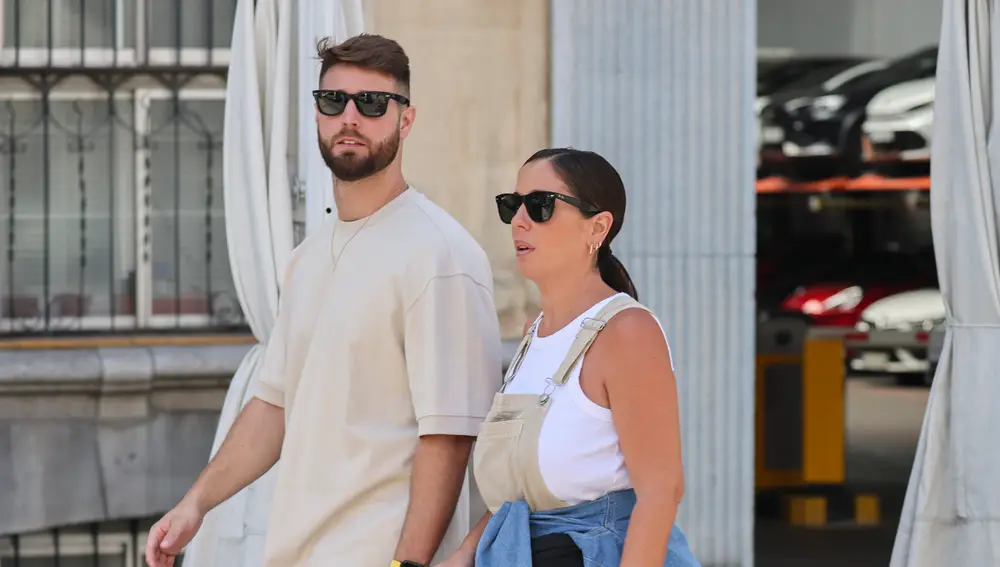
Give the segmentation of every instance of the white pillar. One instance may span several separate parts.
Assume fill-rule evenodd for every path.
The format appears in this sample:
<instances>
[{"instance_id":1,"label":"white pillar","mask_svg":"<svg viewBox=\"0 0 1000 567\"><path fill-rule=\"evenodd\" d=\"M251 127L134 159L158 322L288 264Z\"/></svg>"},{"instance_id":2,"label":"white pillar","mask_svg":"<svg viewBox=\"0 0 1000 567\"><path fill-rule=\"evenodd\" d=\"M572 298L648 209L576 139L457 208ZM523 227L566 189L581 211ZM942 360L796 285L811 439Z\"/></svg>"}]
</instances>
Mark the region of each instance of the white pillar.
<instances>
[{"instance_id":1,"label":"white pillar","mask_svg":"<svg viewBox=\"0 0 1000 567\"><path fill-rule=\"evenodd\" d=\"M667 331L678 372L687 492L678 521L705 567L753 565L755 210L752 101L755 95L756 5L754 0L709 0L687 1L629 0L627 8L620 0L552 0L552 111L553 145L595 150L610 160L623 176L629 194L625 225L613 248L634 279L641 299L659 315Z\"/></svg>"}]
</instances>

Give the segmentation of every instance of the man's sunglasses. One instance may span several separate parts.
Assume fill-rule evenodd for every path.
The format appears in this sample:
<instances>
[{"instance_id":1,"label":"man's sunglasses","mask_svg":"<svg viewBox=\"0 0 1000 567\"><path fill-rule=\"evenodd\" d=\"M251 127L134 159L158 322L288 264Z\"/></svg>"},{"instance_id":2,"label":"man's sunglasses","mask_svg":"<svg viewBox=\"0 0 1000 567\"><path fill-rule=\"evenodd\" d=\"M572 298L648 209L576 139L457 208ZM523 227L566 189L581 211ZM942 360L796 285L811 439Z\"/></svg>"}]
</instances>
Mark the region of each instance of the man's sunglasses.
<instances>
[{"instance_id":1,"label":"man's sunglasses","mask_svg":"<svg viewBox=\"0 0 1000 567\"><path fill-rule=\"evenodd\" d=\"M387 112L390 99L402 105L408 105L410 101L407 97L394 93L378 91L363 91L356 93L349 93L339 90L314 90L313 95L319 112L326 116L337 116L343 113L349 102L353 100L359 112L364 116L373 118L383 116Z\"/></svg>"},{"instance_id":2,"label":"man's sunglasses","mask_svg":"<svg viewBox=\"0 0 1000 567\"><path fill-rule=\"evenodd\" d=\"M523 203L531 221L541 223L548 221L553 216L556 200L560 200L577 208L588 217L601 212L599 208L575 197L551 191L535 191L525 195L514 193L505 193L496 196L497 209L501 220L506 224L510 224Z\"/></svg>"}]
</instances>

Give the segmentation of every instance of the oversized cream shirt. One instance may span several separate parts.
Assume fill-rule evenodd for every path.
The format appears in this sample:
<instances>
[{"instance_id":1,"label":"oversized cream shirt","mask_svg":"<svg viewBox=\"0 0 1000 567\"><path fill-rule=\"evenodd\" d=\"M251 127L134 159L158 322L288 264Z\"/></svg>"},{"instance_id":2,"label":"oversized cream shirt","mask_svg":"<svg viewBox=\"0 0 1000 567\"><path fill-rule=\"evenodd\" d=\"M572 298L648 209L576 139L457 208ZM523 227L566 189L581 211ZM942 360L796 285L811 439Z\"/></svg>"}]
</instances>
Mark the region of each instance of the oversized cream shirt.
<instances>
[{"instance_id":1,"label":"oversized cream shirt","mask_svg":"<svg viewBox=\"0 0 1000 567\"><path fill-rule=\"evenodd\" d=\"M391 562L408 506L411 463L420 434L476 435L502 379L501 339L493 298L491 269L484 251L458 222L412 187L370 217L350 222L332 220L295 250L287 271L278 315L253 392L257 398L285 408L286 429L268 528L264 567L387 566ZM468 530L468 489L437 557L443 557L457 547Z\"/></svg>"}]
</instances>

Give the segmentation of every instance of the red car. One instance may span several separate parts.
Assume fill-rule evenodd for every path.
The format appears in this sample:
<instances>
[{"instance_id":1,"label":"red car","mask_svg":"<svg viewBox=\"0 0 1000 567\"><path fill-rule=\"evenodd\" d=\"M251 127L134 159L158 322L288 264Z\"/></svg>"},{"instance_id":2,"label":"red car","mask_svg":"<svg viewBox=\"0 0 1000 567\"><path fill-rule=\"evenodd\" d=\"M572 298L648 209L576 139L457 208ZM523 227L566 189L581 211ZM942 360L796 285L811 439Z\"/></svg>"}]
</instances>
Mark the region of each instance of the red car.
<instances>
[{"instance_id":1,"label":"red car","mask_svg":"<svg viewBox=\"0 0 1000 567\"><path fill-rule=\"evenodd\" d=\"M809 317L814 325L852 327L859 321L862 311L875 301L894 294L936 284L936 270L932 255L928 258L926 254L884 252L847 262L828 265L827 277L817 277L810 283L799 284L781 303L781 310L801 313Z\"/></svg>"},{"instance_id":2,"label":"red car","mask_svg":"<svg viewBox=\"0 0 1000 567\"><path fill-rule=\"evenodd\" d=\"M920 287L918 281L908 285L900 284L895 285L885 284L856 285L848 283L820 283L799 287L781 304L784 310L800 312L810 317L815 326L837 326L853 328L858 321L863 310L876 301L890 295Z\"/></svg>"}]
</instances>

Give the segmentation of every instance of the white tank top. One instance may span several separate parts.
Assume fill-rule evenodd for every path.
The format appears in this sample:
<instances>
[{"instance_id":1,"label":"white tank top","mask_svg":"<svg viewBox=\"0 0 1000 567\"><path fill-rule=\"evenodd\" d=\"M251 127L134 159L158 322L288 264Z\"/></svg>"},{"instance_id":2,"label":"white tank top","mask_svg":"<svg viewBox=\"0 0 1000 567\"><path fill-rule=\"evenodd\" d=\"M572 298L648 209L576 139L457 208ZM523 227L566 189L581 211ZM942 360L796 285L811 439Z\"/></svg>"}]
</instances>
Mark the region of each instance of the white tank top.
<instances>
[{"instance_id":1,"label":"white tank top","mask_svg":"<svg viewBox=\"0 0 1000 567\"><path fill-rule=\"evenodd\" d=\"M570 370L564 385L556 388L552 395L550 405L542 426L538 445L540 470L550 493L570 505L597 499L610 492L632 488L631 482L620 447L618 434L612 420L611 410L598 405L587 397L580 385L580 373L586 354ZM529 348L516 374L504 392L511 394L543 394L547 379L556 372L566 356L584 319L596 315L601 308L616 296L612 296L596 304L564 327L549 336L539 337L536 329Z\"/></svg>"}]
</instances>

